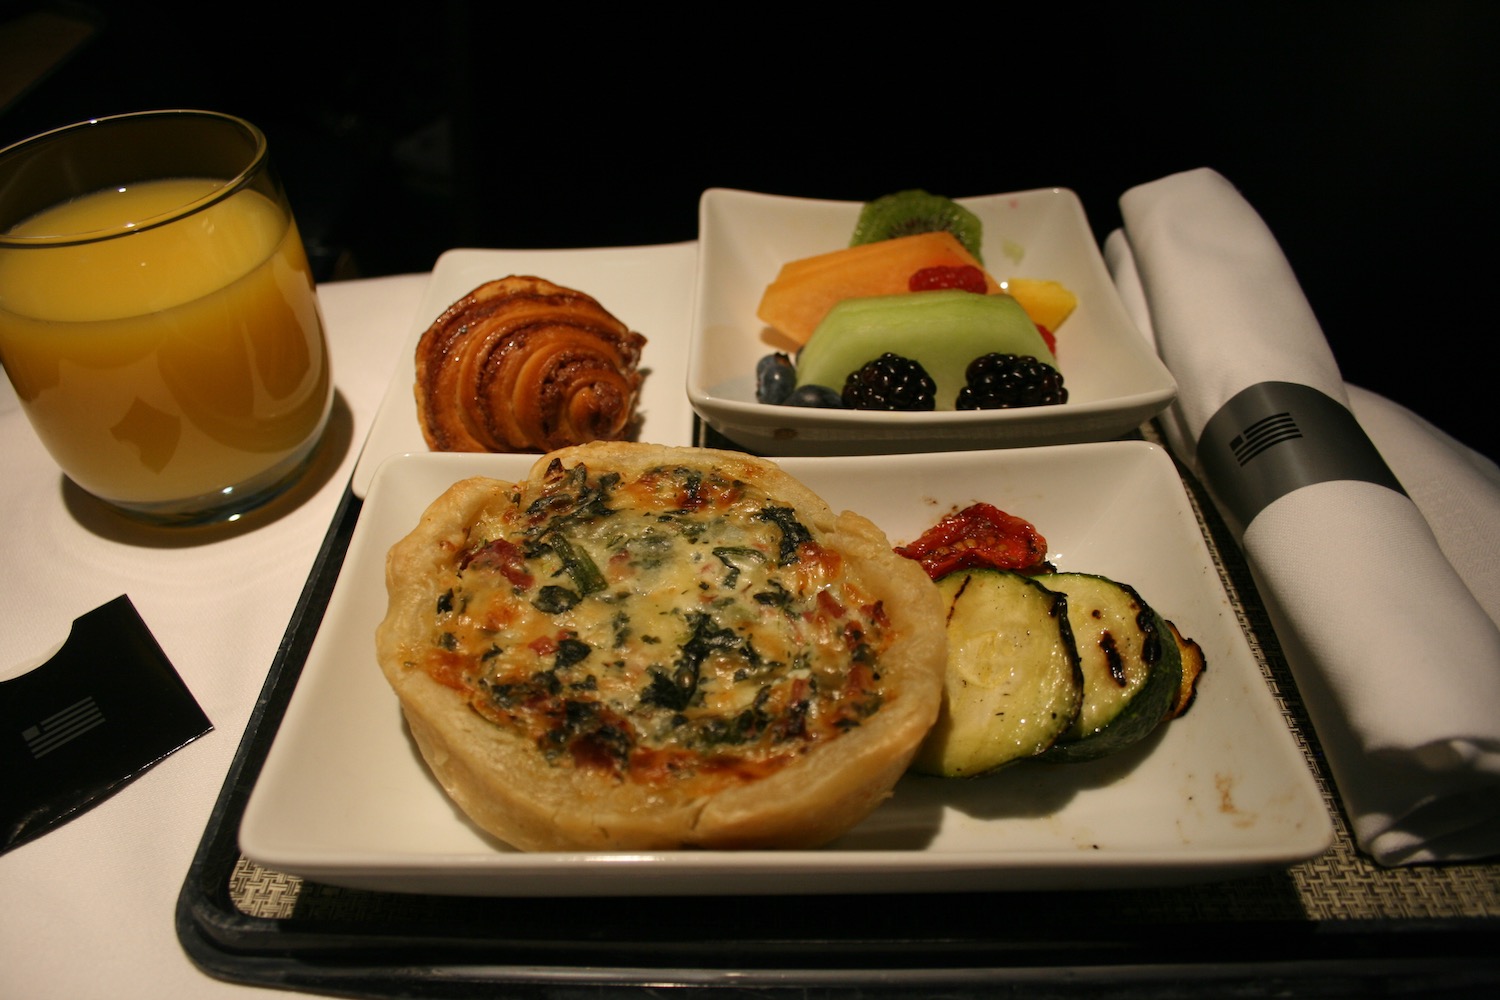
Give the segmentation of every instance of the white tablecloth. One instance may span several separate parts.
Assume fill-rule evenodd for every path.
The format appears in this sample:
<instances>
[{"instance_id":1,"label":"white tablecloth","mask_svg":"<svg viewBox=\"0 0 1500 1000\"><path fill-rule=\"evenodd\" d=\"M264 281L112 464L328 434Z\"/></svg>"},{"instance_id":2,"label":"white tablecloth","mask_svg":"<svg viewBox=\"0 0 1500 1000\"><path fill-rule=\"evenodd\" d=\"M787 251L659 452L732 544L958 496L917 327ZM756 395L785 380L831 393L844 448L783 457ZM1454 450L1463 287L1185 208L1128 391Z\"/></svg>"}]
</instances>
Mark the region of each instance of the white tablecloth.
<instances>
[{"instance_id":1,"label":"white tablecloth","mask_svg":"<svg viewBox=\"0 0 1500 1000\"><path fill-rule=\"evenodd\" d=\"M178 943L173 922L176 899L259 692L413 321L427 275L402 276L328 284L319 288L339 398L321 464L295 496L273 506L274 519L252 517L248 530L187 532L163 545L161 532L135 529L97 507L64 480L21 412L8 381L0 377L0 615L0 679L11 678L46 660L68 634L73 618L126 593L214 725L213 732L173 754L108 800L41 838L0 857L0 997L37 998L285 997L289 994L223 983L198 972Z\"/></svg>"}]
</instances>

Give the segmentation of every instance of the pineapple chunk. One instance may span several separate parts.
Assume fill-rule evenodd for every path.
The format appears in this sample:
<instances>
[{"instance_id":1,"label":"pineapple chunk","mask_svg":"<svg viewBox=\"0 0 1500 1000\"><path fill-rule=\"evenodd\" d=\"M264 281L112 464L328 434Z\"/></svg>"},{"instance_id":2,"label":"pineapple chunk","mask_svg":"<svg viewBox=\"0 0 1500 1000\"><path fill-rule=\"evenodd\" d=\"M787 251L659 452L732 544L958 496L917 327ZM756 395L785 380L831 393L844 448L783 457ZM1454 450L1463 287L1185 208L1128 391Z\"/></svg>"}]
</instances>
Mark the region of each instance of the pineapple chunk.
<instances>
[{"instance_id":1,"label":"pineapple chunk","mask_svg":"<svg viewBox=\"0 0 1500 1000\"><path fill-rule=\"evenodd\" d=\"M1077 299L1075 294L1058 281L1023 278L1011 278L1001 282L1001 290L1017 299L1033 323L1055 333L1076 307Z\"/></svg>"}]
</instances>

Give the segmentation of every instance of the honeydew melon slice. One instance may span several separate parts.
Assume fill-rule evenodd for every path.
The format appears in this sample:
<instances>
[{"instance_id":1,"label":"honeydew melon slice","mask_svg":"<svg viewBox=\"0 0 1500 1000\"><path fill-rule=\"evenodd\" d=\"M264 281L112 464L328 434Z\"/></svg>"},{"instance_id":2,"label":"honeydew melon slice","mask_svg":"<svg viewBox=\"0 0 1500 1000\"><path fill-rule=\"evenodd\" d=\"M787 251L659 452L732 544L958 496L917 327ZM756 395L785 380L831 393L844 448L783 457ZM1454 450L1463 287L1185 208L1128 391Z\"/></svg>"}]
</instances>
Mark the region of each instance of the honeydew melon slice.
<instances>
[{"instance_id":1,"label":"honeydew melon slice","mask_svg":"<svg viewBox=\"0 0 1500 1000\"><path fill-rule=\"evenodd\" d=\"M818 384L841 390L848 375L888 351L919 362L936 383L937 410L953 410L959 392L966 383L965 370L972 360L991 352L1033 356L1056 369L1058 363L1024 309L1011 295L982 295L953 289L847 299L832 307L797 357L797 385Z\"/></svg>"}]
</instances>

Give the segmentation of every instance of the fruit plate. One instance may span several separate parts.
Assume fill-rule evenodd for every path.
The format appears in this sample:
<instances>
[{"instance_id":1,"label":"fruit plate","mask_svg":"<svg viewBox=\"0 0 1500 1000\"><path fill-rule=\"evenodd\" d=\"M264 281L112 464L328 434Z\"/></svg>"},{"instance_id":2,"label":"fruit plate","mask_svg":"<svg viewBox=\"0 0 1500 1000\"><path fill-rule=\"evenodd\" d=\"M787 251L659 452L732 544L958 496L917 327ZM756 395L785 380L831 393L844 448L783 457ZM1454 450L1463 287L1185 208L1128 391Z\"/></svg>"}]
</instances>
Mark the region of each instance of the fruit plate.
<instances>
[{"instance_id":1,"label":"fruit plate","mask_svg":"<svg viewBox=\"0 0 1500 1000\"><path fill-rule=\"evenodd\" d=\"M515 274L534 275L590 294L617 317L648 338L641 362L644 378L639 406L642 423L639 439L670 445L691 445L693 438L692 410L683 405L686 342L697 253L695 242L635 247L546 250L454 249L440 255L353 474L352 489L356 496L365 497L376 467L393 455L427 451L418 422L414 395L415 349L420 336L444 310L484 282Z\"/></svg>"},{"instance_id":2,"label":"fruit plate","mask_svg":"<svg viewBox=\"0 0 1500 1000\"><path fill-rule=\"evenodd\" d=\"M804 199L711 188L700 199L700 254L687 369L687 393L692 406L710 426L744 448L775 457L998 448L1104 440L1125 436L1168 405L1176 395L1176 382L1129 318L1110 278L1078 197L1064 188L955 199L979 216L983 226L983 260L996 279L1027 277L1060 281L1076 294L1079 305L1057 332L1059 362L1070 395L1066 404L1007 410L893 413L765 405L755 401L755 365L762 356L796 346L756 318L761 295L785 262L846 247L862 203Z\"/></svg>"},{"instance_id":3,"label":"fruit plate","mask_svg":"<svg viewBox=\"0 0 1500 1000\"><path fill-rule=\"evenodd\" d=\"M243 817L239 844L249 858L275 870L352 888L473 895L520 896L909 892L1110 888L1218 879L1278 868L1319 855L1332 843L1332 824L1318 787L1248 646L1169 456L1147 441L1125 441L980 452L783 460L782 465L840 507L867 513L898 543L912 539L952 507L983 499L1037 523L1059 568L1100 573L1129 583L1203 647L1209 664L1193 708L1145 741L1113 757L1083 764L1020 763L989 777L963 780L907 776L868 820L825 849L810 851L583 853L529 854L512 850L469 823L432 778L406 730L399 705L374 660L373 633L386 608L383 568L386 549L415 526L426 505L454 481L474 473L517 479L534 459L524 456L425 454L391 458L376 473L320 629Z\"/></svg>"}]
</instances>

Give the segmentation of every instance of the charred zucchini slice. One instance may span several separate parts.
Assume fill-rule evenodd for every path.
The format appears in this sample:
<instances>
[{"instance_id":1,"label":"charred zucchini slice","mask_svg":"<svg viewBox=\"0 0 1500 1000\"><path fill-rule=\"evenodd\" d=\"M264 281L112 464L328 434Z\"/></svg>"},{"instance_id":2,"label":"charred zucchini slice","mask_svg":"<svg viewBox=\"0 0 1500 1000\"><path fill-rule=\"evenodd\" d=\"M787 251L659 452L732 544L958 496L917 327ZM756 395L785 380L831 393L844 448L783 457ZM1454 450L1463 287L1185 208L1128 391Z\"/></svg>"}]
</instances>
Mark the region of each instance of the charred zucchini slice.
<instances>
[{"instance_id":1,"label":"charred zucchini slice","mask_svg":"<svg viewBox=\"0 0 1500 1000\"><path fill-rule=\"evenodd\" d=\"M1083 703L1083 681L1069 620L1066 598L1023 575L1007 571L975 569L951 573L937 581L947 605L948 665L941 713L914 761L916 771L950 777L976 776L1045 751L1070 729Z\"/></svg>"},{"instance_id":2,"label":"charred zucchini slice","mask_svg":"<svg viewBox=\"0 0 1500 1000\"><path fill-rule=\"evenodd\" d=\"M1068 615L1080 658L1084 680L1084 702L1074 725L1047 753L1045 759L1064 762L1089 760L1114 753L1148 736L1172 713L1182 687L1182 664L1178 645L1166 622L1128 585L1101 576L1079 573L1061 573L1036 576L1037 583L1066 595Z\"/></svg>"},{"instance_id":3,"label":"charred zucchini slice","mask_svg":"<svg viewBox=\"0 0 1500 1000\"><path fill-rule=\"evenodd\" d=\"M1196 697L1198 683L1207 666L1206 658L1201 647L1195 640L1184 636L1172 621L1165 620L1166 626L1176 643L1180 655L1182 676L1180 689L1169 717L1174 719L1180 717L1190 708Z\"/></svg>"}]
</instances>

